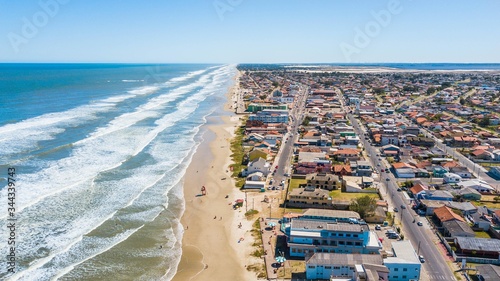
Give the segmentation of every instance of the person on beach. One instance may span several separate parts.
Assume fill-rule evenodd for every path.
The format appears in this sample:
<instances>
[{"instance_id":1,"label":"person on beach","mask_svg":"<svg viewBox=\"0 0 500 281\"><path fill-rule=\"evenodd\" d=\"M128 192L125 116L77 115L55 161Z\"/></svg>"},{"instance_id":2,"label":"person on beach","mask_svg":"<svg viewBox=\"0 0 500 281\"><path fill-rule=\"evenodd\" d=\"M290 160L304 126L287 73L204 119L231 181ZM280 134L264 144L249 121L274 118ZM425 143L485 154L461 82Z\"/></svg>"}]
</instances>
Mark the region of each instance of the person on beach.
<instances>
[{"instance_id":1,"label":"person on beach","mask_svg":"<svg viewBox=\"0 0 500 281\"><path fill-rule=\"evenodd\" d=\"M214 220L215 219L218 217L214 216Z\"/></svg>"}]
</instances>

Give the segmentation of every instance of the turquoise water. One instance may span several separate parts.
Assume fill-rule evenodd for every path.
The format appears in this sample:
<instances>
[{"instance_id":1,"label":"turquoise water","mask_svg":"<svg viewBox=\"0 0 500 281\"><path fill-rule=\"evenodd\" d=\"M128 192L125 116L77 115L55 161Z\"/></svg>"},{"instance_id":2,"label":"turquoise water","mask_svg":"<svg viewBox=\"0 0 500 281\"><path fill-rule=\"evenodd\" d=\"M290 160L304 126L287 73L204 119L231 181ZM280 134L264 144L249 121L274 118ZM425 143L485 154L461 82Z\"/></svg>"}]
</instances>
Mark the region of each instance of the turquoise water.
<instances>
[{"instance_id":1,"label":"turquoise water","mask_svg":"<svg viewBox=\"0 0 500 281\"><path fill-rule=\"evenodd\" d=\"M48 64L0 64L0 161L1 185L0 202L7 202L6 181L7 167L15 167L17 172L16 217L16 252L18 272L14 275L6 275L5 271L0 271L0 279L23 280L47 280L56 277L62 280L107 280L138 279L147 280L170 279L174 273L181 255L180 242L182 235L179 219L184 207L181 179L201 139L200 127L206 123L206 118L224 103L224 96L236 71L235 66L207 65ZM0 219L5 226L8 213L4 210L0 214ZM0 237L7 237L7 229L1 228ZM2 255L6 256L6 248L1 246Z\"/></svg>"}]
</instances>

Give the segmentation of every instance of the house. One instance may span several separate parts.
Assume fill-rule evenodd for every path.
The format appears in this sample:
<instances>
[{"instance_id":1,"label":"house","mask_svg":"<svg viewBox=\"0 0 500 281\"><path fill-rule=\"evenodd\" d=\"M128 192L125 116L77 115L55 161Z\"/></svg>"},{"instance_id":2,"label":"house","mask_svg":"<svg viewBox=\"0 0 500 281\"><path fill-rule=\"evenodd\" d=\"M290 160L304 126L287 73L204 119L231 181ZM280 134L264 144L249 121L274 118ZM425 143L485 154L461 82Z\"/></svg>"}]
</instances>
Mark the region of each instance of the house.
<instances>
[{"instance_id":1,"label":"house","mask_svg":"<svg viewBox=\"0 0 500 281\"><path fill-rule=\"evenodd\" d=\"M460 186L463 188L468 187L474 189L479 192L482 193L492 193L496 190L493 187L486 182L481 180L476 179L472 179L474 180L463 181L459 183L459 187Z\"/></svg>"},{"instance_id":2,"label":"house","mask_svg":"<svg viewBox=\"0 0 500 281\"><path fill-rule=\"evenodd\" d=\"M471 228L466 222L455 220L451 220L442 223L444 235L450 237L474 237L475 235L474 231Z\"/></svg>"},{"instance_id":3,"label":"house","mask_svg":"<svg viewBox=\"0 0 500 281\"><path fill-rule=\"evenodd\" d=\"M467 178L471 178L472 176L469 170L465 167L460 167L460 166L458 167L451 167L450 169L450 173L453 173L459 175L462 179Z\"/></svg>"},{"instance_id":4,"label":"house","mask_svg":"<svg viewBox=\"0 0 500 281\"><path fill-rule=\"evenodd\" d=\"M409 240L403 240L403 241L392 242L392 249L394 256L392 257L388 257L383 260L383 264L389 269L389 281L407 281L420 280L421 263L418 258L414 248Z\"/></svg>"},{"instance_id":5,"label":"house","mask_svg":"<svg viewBox=\"0 0 500 281\"><path fill-rule=\"evenodd\" d=\"M302 162L297 164L296 164L294 168L294 173L300 175L305 175L310 174L315 172L326 173L330 173L333 166L329 163L308 162Z\"/></svg>"},{"instance_id":6,"label":"house","mask_svg":"<svg viewBox=\"0 0 500 281\"><path fill-rule=\"evenodd\" d=\"M264 175L262 176L267 176L270 172L270 164L266 160L262 158L259 158L249 163L248 167L242 171L242 175L245 176L249 175L255 172L260 172Z\"/></svg>"},{"instance_id":7,"label":"house","mask_svg":"<svg viewBox=\"0 0 500 281\"><path fill-rule=\"evenodd\" d=\"M465 200L468 200L477 201L481 200L482 195L475 189L468 187L464 187L457 191L456 190L456 194L461 198Z\"/></svg>"},{"instance_id":8,"label":"house","mask_svg":"<svg viewBox=\"0 0 500 281\"><path fill-rule=\"evenodd\" d=\"M457 249L455 252L458 254L475 257L488 258L498 260L500 252L500 240L496 239L479 238L469 237L454 237L455 245Z\"/></svg>"},{"instance_id":9,"label":"house","mask_svg":"<svg viewBox=\"0 0 500 281\"><path fill-rule=\"evenodd\" d=\"M495 167L491 167L489 171L489 174L492 176L496 179L500 179L500 166L493 166Z\"/></svg>"},{"instance_id":10,"label":"house","mask_svg":"<svg viewBox=\"0 0 500 281\"><path fill-rule=\"evenodd\" d=\"M367 225L355 224L351 223L320 219L300 219L296 218L291 221L287 243L290 250L289 255L295 257L304 257L309 253L322 252L341 253L378 254L382 246L376 234L370 231Z\"/></svg>"},{"instance_id":11,"label":"house","mask_svg":"<svg viewBox=\"0 0 500 281\"><path fill-rule=\"evenodd\" d=\"M424 192L419 194L419 198L420 197L427 200L432 200L447 201L451 201L455 198L454 197L449 191L443 190L427 190Z\"/></svg>"},{"instance_id":12,"label":"house","mask_svg":"<svg viewBox=\"0 0 500 281\"><path fill-rule=\"evenodd\" d=\"M417 146L429 147L433 147L434 145L434 140L430 138L424 137L409 137L410 136L406 137L406 139L409 144Z\"/></svg>"},{"instance_id":13,"label":"house","mask_svg":"<svg viewBox=\"0 0 500 281\"><path fill-rule=\"evenodd\" d=\"M246 180L244 185L243 188L244 189L252 189L261 190L265 188L266 181L254 181Z\"/></svg>"},{"instance_id":14,"label":"house","mask_svg":"<svg viewBox=\"0 0 500 281\"><path fill-rule=\"evenodd\" d=\"M363 265L367 264L372 265L377 265L382 268L385 268L382 264L382 257L379 255L355 254L325 253L313 253L306 256L305 260L306 264L306 278L314 280L319 279L323 280L328 279L342 278L344 280L357 280L358 275L361 273L365 273L366 268ZM380 271L385 273L383 278L387 278L389 270L386 268ZM377 276L377 280L389 280L387 279L381 279Z\"/></svg>"},{"instance_id":15,"label":"house","mask_svg":"<svg viewBox=\"0 0 500 281\"><path fill-rule=\"evenodd\" d=\"M312 173L314 174L309 174L306 176L307 186L322 189L330 190L334 190L342 188L343 184L343 181L336 175L324 173Z\"/></svg>"},{"instance_id":16,"label":"house","mask_svg":"<svg viewBox=\"0 0 500 281\"><path fill-rule=\"evenodd\" d=\"M334 207L332 200L327 190L312 188L314 187L307 187L303 188L296 188L289 192L287 206L295 208L326 208L333 209Z\"/></svg>"},{"instance_id":17,"label":"house","mask_svg":"<svg viewBox=\"0 0 500 281\"><path fill-rule=\"evenodd\" d=\"M371 177L373 170L373 169L371 165L368 161L356 161L356 175L359 176Z\"/></svg>"},{"instance_id":18,"label":"house","mask_svg":"<svg viewBox=\"0 0 500 281\"><path fill-rule=\"evenodd\" d=\"M476 208L472 203L468 202L440 201L442 200L428 200L424 199L420 201L422 207L426 209L426 213L425 214L426 216L430 216L434 214L434 210L442 207L445 206L451 209L460 211L462 214L466 215L470 215L477 212Z\"/></svg>"},{"instance_id":19,"label":"house","mask_svg":"<svg viewBox=\"0 0 500 281\"><path fill-rule=\"evenodd\" d=\"M484 214L480 212L476 212L469 215L468 214L468 218L473 224L472 228L477 229L481 229L484 231L488 231L490 228L492 222L491 221L491 217L489 217L487 213L485 214Z\"/></svg>"},{"instance_id":20,"label":"house","mask_svg":"<svg viewBox=\"0 0 500 281\"><path fill-rule=\"evenodd\" d=\"M444 207L436 208L434 211L434 216L441 224L447 221L455 220L465 222L465 220L459 215L454 212L449 208L446 206L442 206Z\"/></svg>"},{"instance_id":21,"label":"house","mask_svg":"<svg viewBox=\"0 0 500 281\"><path fill-rule=\"evenodd\" d=\"M415 172L413 168L398 168L400 169L395 169L395 173L396 177L401 178L415 178Z\"/></svg>"},{"instance_id":22,"label":"house","mask_svg":"<svg viewBox=\"0 0 500 281\"><path fill-rule=\"evenodd\" d=\"M338 165L333 165L333 172L335 175L346 176L346 175L349 176L352 174L352 170L350 165L346 164L336 164Z\"/></svg>"},{"instance_id":23,"label":"house","mask_svg":"<svg viewBox=\"0 0 500 281\"><path fill-rule=\"evenodd\" d=\"M440 166L434 166L432 169L433 178L434 177L439 178L443 178L445 174L449 173L448 172L447 170Z\"/></svg>"},{"instance_id":24,"label":"house","mask_svg":"<svg viewBox=\"0 0 500 281\"><path fill-rule=\"evenodd\" d=\"M426 190L428 190L428 186L420 182L415 184L410 188L410 192L413 194L414 198L418 198L419 194L424 193L425 193Z\"/></svg>"},{"instance_id":25,"label":"house","mask_svg":"<svg viewBox=\"0 0 500 281\"><path fill-rule=\"evenodd\" d=\"M265 181L265 177L262 172L254 172L250 174L246 177L247 182L248 181Z\"/></svg>"},{"instance_id":26,"label":"house","mask_svg":"<svg viewBox=\"0 0 500 281\"><path fill-rule=\"evenodd\" d=\"M333 153L334 156L337 161L346 161L344 160L354 161L359 160L360 156L359 158L360 151L357 149L339 149Z\"/></svg>"},{"instance_id":27,"label":"house","mask_svg":"<svg viewBox=\"0 0 500 281\"><path fill-rule=\"evenodd\" d=\"M400 154L400 149L398 146L391 144L387 144L389 145L384 145L381 150L383 155L388 156L394 157Z\"/></svg>"},{"instance_id":28,"label":"house","mask_svg":"<svg viewBox=\"0 0 500 281\"><path fill-rule=\"evenodd\" d=\"M456 174L452 173L445 173L443 177L443 183L457 183L461 182L462 178L462 177Z\"/></svg>"},{"instance_id":29,"label":"house","mask_svg":"<svg viewBox=\"0 0 500 281\"><path fill-rule=\"evenodd\" d=\"M480 281L496 281L500 280L500 266L489 264L484 264L479 265L476 265L476 270L477 270L476 275Z\"/></svg>"}]
</instances>

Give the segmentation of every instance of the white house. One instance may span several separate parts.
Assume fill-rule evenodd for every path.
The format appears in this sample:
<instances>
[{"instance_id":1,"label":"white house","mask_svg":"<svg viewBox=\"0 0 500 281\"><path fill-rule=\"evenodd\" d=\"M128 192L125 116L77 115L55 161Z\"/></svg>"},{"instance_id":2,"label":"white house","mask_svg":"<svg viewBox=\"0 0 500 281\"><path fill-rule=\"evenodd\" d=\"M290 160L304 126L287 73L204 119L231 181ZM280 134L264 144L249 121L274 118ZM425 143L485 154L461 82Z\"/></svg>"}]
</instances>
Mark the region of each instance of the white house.
<instances>
[{"instance_id":1,"label":"white house","mask_svg":"<svg viewBox=\"0 0 500 281\"><path fill-rule=\"evenodd\" d=\"M249 174L246 178L247 181L263 181L265 177L264 176L262 172L256 172Z\"/></svg>"},{"instance_id":2,"label":"white house","mask_svg":"<svg viewBox=\"0 0 500 281\"><path fill-rule=\"evenodd\" d=\"M413 178L415 177L415 173L413 169L411 168L400 168L395 170L396 176L399 178Z\"/></svg>"},{"instance_id":3,"label":"white house","mask_svg":"<svg viewBox=\"0 0 500 281\"><path fill-rule=\"evenodd\" d=\"M462 178L461 176L454 173L445 173L443 177L443 183L457 183L461 182Z\"/></svg>"},{"instance_id":4,"label":"white house","mask_svg":"<svg viewBox=\"0 0 500 281\"><path fill-rule=\"evenodd\" d=\"M392 249L395 257L389 257L383 260L384 265L389 269L389 281L418 281L420 277L421 264L413 247L409 240L402 241L392 242Z\"/></svg>"},{"instance_id":5,"label":"white house","mask_svg":"<svg viewBox=\"0 0 500 281\"><path fill-rule=\"evenodd\" d=\"M269 174L270 170L270 164L264 159L260 157L249 163L247 168L246 169L242 171L242 175L245 176L249 175L255 172L260 172L264 175L262 176L266 176Z\"/></svg>"},{"instance_id":6,"label":"white house","mask_svg":"<svg viewBox=\"0 0 500 281\"><path fill-rule=\"evenodd\" d=\"M362 278L362 277L368 274L374 276L374 280L380 280L380 277L385 278L381 280L387 280L389 270L384 266L382 264L382 259L381 255L332 253L315 253L306 257L306 279L319 279L323 280L327 279L356 280L367 280ZM370 265L374 265L376 267L371 267ZM372 271L369 273L366 271Z\"/></svg>"},{"instance_id":7,"label":"white house","mask_svg":"<svg viewBox=\"0 0 500 281\"><path fill-rule=\"evenodd\" d=\"M486 182L481 180L476 179L472 179L474 180L463 181L458 184L463 187L463 188L468 187L476 190L481 193L490 193L494 191L495 189L490 185Z\"/></svg>"}]
</instances>

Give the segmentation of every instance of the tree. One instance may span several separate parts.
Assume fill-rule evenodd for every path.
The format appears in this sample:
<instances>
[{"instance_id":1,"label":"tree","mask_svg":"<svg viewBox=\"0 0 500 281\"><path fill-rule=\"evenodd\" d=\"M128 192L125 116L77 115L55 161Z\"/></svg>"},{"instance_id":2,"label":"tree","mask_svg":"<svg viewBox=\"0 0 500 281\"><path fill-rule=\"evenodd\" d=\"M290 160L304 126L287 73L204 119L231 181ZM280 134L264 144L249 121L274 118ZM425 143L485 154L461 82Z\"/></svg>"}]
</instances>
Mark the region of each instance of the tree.
<instances>
[{"instance_id":1,"label":"tree","mask_svg":"<svg viewBox=\"0 0 500 281\"><path fill-rule=\"evenodd\" d=\"M376 207L376 202L375 198L374 198L367 195L364 196L352 199L351 202L349 209L358 213L359 213L360 217L364 219L365 217L370 215L375 211Z\"/></svg>"},{"instance_id":2,"label":"tree","mask_svg":"<svg viewBox=\"0 0 500 281\"><path fill-rule=\"evenodd\" d=\"M485 127L489 125L490 123L490 118L486 116L484 118L480 120L478 124L483 127Z\"/></svg>"},{"instance_id":3,"label":"tree","mask_svg":"<svg viewBox=\"0 0 500 281\"><path fill-rule=\"evenodd\" d=\"M308 126L311 119L309 116L306 116L303 121L302 124L304 126Z\"/></svg>"},{"instance_id":4,"label":"tree","mask_svg":"<svg viewBox=\"0 0 500 281\"><path fill-rule=\"evenodd\" d=\"M466 102L464 98L462 96L459 101L461 105L464 105Z\"/></svg>"}]
</instances>

